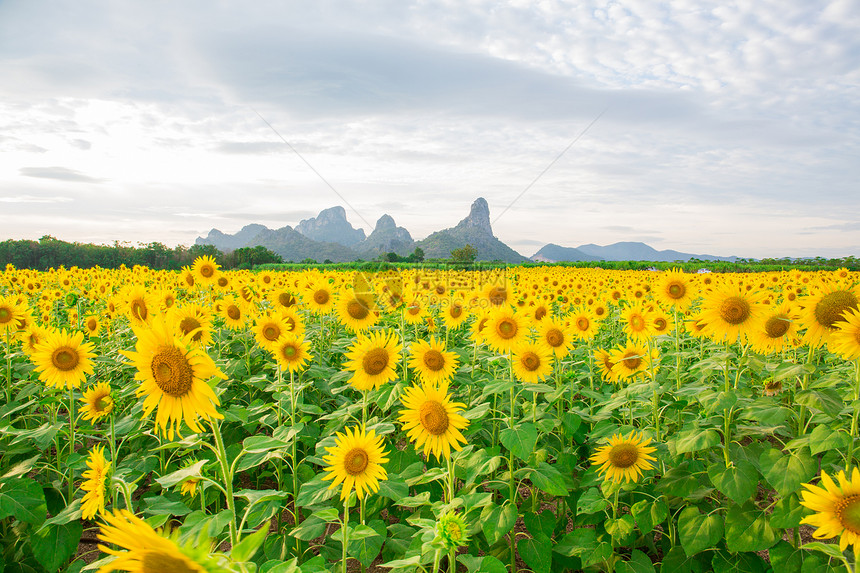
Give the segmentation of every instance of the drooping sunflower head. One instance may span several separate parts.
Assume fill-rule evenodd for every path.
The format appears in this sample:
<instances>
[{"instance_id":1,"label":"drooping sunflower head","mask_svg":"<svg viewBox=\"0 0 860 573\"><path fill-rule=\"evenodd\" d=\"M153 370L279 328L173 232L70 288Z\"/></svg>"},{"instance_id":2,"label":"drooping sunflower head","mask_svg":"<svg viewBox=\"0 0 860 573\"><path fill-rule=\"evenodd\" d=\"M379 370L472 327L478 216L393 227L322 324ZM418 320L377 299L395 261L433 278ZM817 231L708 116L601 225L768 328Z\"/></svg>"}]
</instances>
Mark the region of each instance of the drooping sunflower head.
<instances>
[{"instance_id":1,"label":"drooping sunflower head","mask_svg":"<svg viewBox=\"0 0 860 573\"><path fill-rule=\"evenodd\" d=\"M86 464L89 469L83 472L84 482L80 487L85 493L82 499L81 511L83 519L91 519L97 514L103 514L105 509L105 501L104 482L112 463L106 460L104 454L104 446L94 446L90 453Z\"/></svg>"},{"instance_id":2,"label":"drooping sunflower head","mask_svg":"<svg viewBox=\"0 0 860 573\"><path fill-rule=\"evenodd\" d=\"M379 481L387 479L387 473L382 464L388 461L382 442L382 436L376 436L374 429L366 433L364 428L345 428L344 434L338 431L335 446L325 448L328 453L323 459L327 466L322 480L333 480L328 489L333 489L342 483L341 498L345 500L354 487L358 498L362 499L364 495L378 491Z\"/></svg>"},{"instance_id":3,"label":"drooping sunflower head","mask_svg":"<svg viewBox=\"0 0 860 573\"><path fill-rule=\"evenodd\" d=\"M396 378L396 367L401 355L402 347L395 332L378 331L366 336L361 336L345 355L349 359L345 364L346 368L355 373L349 381L357 390L368 390L378 388L383 384Z\"/></svg>"},{"instance_id":4,"label":"drooping sunflower head","mask_svg":"<svg viewBox=\"0 0 860 573\"><path fill-rule=\"evenodd\" d=\"M619 434L614 434L607 445L598 448L589 460L594 464L599 464L598 472L604 475L605 479L617 482L625 481L632 482L638 481L644 471L653 468L651 462L656 459L650 455L657 449L649 446L651 438L645 439L634 431L626 436Z\"/></svg>"},{"instance_id":5,"label":"drooping sunflower head","mask_svg":"<svg viewBox=\"0 0 860 573\"><path fill-rule=\"evenodd\" d=\"M428 384L407 388L401 398L404 408L398 417L409 439L415 443L416 448L422 448L425 455L433 454L437 459L450 457L451 450L459 451L467 441L460 431L468 427L468 421L459 413L466 405L452 401L448 393L448 382L443 382L438 385Z\"/></svg>"},{"instance_id":6,"label":"drooping sunflower head","mask_svg":"<svg viewBox=\"0 0 860 573\"><path fill-rule=\"evenodd\" d=\"M444 342L432 337L429 341L419 340L411 344L411 357L408 365L417 372L422 381L429 383L438 383L444 381L449 381L458 367L459 361L455 353L446 350Z\"/></svg>"}]
</instances>

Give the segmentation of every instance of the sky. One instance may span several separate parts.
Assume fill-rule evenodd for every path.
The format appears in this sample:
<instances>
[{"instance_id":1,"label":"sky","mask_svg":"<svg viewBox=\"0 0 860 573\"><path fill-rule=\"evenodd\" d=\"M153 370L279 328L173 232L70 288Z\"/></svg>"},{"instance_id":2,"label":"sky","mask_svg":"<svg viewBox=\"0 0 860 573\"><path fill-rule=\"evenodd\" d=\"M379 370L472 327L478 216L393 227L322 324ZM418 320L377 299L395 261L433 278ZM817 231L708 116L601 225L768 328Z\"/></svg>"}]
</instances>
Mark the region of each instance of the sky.
<instances>
[{"instance_id":1,"label":"sky","mask_svg":"<svg viewBox=\"0 0 860 573\"><path fill-rule=\"evenodd\" d=\"M754 258L860 255L860 4L858 0L488 1L273 1L207 0L128 2L105 0L0 0L0 239L35 239L48 234L67 241L190 244L213 228L232 234L251 222L278 229L342 204L351 223L369 234L378 218L388 213L416 239L458 223L478 196L488 200L494 235L527 257L549 242L565 246L641 241L659 250Z\"/></svg>"}]
</instances>

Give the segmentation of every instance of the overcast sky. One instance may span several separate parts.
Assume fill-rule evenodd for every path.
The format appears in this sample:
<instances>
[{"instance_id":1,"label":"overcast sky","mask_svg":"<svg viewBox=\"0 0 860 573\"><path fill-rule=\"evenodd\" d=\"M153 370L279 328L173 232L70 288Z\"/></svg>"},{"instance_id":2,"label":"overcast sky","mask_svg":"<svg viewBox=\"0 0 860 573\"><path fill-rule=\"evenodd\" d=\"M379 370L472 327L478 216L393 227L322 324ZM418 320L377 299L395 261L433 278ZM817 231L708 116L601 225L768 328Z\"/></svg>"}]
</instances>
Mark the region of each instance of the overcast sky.
<instances>
[{"instance_id":1,"label":"overcast sky","mask_svg":"<svg viewBox=\"0 0 860 573\"><path fill-rule=\"evenodd\" d=\"M418 239L459 222L479 195L488 200L495 235L528 257L548 242L569 246L634 241L690 253L752 257L860 255L860 4L859 0L575 1L220 1L0 0L0 240L54 236L68 241L190 244L213 228L233 234L246 224L293 225L333 205L344 205L351 224L368 232L385 212Z\"/></svg>"}]
</instances>

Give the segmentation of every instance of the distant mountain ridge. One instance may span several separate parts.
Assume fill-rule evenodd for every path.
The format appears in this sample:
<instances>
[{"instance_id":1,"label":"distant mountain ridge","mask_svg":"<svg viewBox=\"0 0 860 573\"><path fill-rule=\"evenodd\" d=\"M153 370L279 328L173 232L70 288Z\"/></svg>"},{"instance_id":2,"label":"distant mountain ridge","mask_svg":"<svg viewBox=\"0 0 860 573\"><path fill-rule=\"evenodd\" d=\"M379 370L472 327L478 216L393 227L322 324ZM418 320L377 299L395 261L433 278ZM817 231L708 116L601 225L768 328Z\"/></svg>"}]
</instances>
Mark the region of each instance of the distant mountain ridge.
<instances>
[{"instance_id":1,"label":"distant mountain ridge","mask_svg":"<svg viewBox=\"0 0 860 573\"><path fill-rule=\"evenodd\" d=\"M586 244L575 248L549 243L530 258L526 258L493 235L488 202L479 196L471 205L469 214L454 227L435 232L416 242L406 228L398 227L391 215L385 214L379 218L373 231L366 237L363 229L353 227L347 219L345 208L338 206L322 210L318 216L303 220L294 227L288 225L274 230L260 224L248 224L235 234L227 234L212 228L206 237L198 237L194 243L213 245L225 253L243 247L263 246L282 256L287 261L300 261L310 259L318 261L349 262L359 260L372 260L390 251L402 256L410 254L417 246L423 250L427 259L449 259L452 251L468 244L476 248L478 261L497 260L515 264L528 261L559 262L584 261L685 261L693 258L704 260L735 261L738 257L722 257L710 255L695 255L672 250L658 251L642 242L620 242L604 246Z\"/></svg>"},{"instance_id":2,"label":"distant mountain ridge","mask_svg":"<svg viewBox=\"0 0 860 573\"><path fill-rule=\"evenodd\" d=\"M597 261L645 261L664 262L687 261L693 258L708 261L727 261L732 262L738 260L736 256L723 257L711 255L699 255L670 250L659 251L642 242L619 242L604 246L593 244L581 245L575 248L563 247L553 244L548 244L542 248L529 259L535 261L554 262Z\"/></svg>"}]
</instances>

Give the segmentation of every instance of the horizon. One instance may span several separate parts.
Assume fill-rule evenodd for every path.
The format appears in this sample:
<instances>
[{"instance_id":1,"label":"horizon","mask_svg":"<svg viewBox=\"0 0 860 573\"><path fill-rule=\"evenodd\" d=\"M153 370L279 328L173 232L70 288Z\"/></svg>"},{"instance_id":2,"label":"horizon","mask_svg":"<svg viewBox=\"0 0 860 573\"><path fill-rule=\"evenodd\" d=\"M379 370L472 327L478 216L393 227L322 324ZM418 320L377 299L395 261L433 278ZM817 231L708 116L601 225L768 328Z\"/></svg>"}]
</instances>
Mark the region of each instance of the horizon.
<instances>
[{"instance_id":1,"label":"horizon","mask_svg":"<svg viewBox=\"0 0 860 573\"><path fill-rule=\"evenodd\" d=\"M641 242L659 250L748 258L846 257L860 255L860 129L860 17L849 2L761 2L749 7L702 1L693 10L684 2L585 2L572 6L527 3L498 6L477 0L449 8L418 2L219 3L119 4L101 0L83 5L71 0L9 0L0 4L0 126L0 230L0 240L52 236L73 242L100 244L120 242L190 245L214 227L232 235L244 225L293 226L332 205L343 205L351 223L369 234L380 214L389 214L417 240L459 221L477 195L488 199L495 236L527 257L549 242L563 246Z\"/></svg>"}]
</instances>

